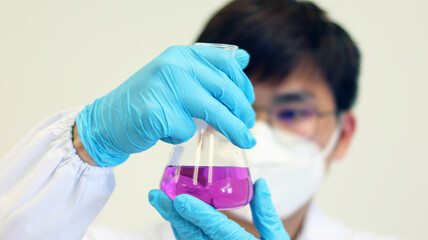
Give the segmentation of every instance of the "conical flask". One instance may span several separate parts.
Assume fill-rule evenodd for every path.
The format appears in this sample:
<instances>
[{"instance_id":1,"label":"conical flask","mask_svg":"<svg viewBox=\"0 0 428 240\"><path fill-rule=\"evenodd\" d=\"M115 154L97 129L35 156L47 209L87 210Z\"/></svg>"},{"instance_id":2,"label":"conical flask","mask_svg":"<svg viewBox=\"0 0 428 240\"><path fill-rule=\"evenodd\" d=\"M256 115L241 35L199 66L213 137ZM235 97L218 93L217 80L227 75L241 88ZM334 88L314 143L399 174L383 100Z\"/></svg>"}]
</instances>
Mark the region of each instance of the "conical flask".
<instances>
[{"instance_id":1,"label":"conical flask","mask_svg":"<svg viewBox=\"0 0 428 240\"><path fill-rule=\"evenodd\" d=\"M188 142L175 146L172 151L163 175L160 188L173 200L178 194L189 194L196 197L217 209L235 209L244 206L250 202L253 196L253 184L249 173L245 151L234 145L220 133L209 126L203 121L199 119L194 119L197 127L196 133Z\"/></svg>"}]
</instances>

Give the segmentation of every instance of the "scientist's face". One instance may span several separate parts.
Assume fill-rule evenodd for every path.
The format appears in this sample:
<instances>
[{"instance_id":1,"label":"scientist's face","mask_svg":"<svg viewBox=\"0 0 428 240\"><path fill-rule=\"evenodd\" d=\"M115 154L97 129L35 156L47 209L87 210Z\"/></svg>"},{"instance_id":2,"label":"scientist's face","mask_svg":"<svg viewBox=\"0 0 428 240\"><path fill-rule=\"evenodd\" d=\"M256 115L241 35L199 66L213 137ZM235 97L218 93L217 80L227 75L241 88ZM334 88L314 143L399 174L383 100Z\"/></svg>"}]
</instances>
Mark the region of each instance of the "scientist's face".
<instances>
[{"instance_id":1,"label":"scientist's face","mask_svg":"<svg viewBox=\"0 0 428 240\"><path fill-rule=\"evenodd\" d=\"M265 121L276 128L292 132L317 143L320 147L324 148L328 142L334 130L337 126L339 120L336 114L336 110L333 93L328 86L325 80L319 72L300 67L293 72L279 83L273 84L269 80L260 82L254 77L249 76L253 83L256 97L253 107L256 112L257 120ZM339 140L334 151L327 159L327 165L329 165L332 159L339 159L343 157L346 152L355 129L355 118L351 112L343 112L341 122L341 132Z\"/></svg>"}]
</instances>

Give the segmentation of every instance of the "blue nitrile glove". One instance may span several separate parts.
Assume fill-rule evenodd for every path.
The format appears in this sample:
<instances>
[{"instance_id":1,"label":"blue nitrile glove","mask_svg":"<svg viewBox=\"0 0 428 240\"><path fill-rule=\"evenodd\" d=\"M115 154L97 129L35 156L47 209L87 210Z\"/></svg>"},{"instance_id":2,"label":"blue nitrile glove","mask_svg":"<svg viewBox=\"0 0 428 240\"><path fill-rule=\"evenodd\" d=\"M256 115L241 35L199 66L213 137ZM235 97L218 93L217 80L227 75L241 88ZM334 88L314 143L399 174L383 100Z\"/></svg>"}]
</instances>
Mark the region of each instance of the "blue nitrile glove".
<instances>
[{"instance_id":1,"label":"blue nitrile glove","mask_svg":"<svg viewBox=\"0 0 428 240\"><path fill-rule=\"evenodd\" d=\"M173 46L138 71L116 89L86 106L76 119L78 132L83 145L89 154L99 166L115 166L126 160L130 154L143 151L154 145L159 139L169 143L176 144L187 141L194 135L196 128L192 117L203 119L214 128L223 134L233 143L242 148L252 148L255 144L255 140L248 129L254 124L255 114L251 106L254 99L254 93L250 81L242 70L249 63L249 54L240 48L233 57L230 53L218 48L209 46Z\"/></svg>"},{"instance_id":2,"label":"blue nitrile glove","mask_svg":"<svg viewBox=\"0 0 428 240\"><path fill-rule=\"evenodd\" d=\"M164 219L170 222L175 236L179 240L184 239L189 240L193 239L232 240L255 240L256 238L235 222L229 219L223 214L204 202L190 195L184 194L176 196L173 202L162 190L151 190L149 193L149 200L152 206L154 206ZM277 214L275 209L271 201L270 193L264 179L258 179L254 186L255 194L250 204L254 223L262 239L275 240L279 239L284 240L290 240L289 236L284 228L281 220Z\"/></svg>"}]
</instances>

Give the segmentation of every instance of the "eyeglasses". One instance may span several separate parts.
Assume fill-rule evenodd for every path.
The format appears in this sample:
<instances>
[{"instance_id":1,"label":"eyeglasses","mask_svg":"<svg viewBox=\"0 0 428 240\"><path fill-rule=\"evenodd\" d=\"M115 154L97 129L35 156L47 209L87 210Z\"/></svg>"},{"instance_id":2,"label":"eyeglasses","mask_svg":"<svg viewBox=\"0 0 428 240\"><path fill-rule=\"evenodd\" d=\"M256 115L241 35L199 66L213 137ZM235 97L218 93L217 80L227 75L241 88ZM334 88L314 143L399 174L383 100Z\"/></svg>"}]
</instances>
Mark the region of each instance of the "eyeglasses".
<instances>
[{"instance_id":1,"label":"eyeglasses","mask_svg":"<svg viewBox=\"0 0 428 240\"><path fill-rule=\"evenodd\" d=\"M311 138L315 133L319 119L322 118L337 115L336 111L332 111L320 112L315 104L307 94L297 93L290 94L286 94L279 96L273 98L273 103L270 108L264 108L253 106L255 111L263 110L268 113L268 120L271 125L299 135L305 138Z\"/></svg>"}]
</instances>

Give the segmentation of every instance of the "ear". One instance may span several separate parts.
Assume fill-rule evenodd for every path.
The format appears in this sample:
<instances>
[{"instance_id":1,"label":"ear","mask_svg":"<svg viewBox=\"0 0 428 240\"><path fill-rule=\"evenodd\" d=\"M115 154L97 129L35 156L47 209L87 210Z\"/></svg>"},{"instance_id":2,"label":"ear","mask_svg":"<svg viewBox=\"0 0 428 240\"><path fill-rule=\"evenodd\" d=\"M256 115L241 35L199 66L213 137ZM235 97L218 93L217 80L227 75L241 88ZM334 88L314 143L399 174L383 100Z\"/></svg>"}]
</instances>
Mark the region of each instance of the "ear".
<instances>
[{"instance_id":1,"label":"ear","mask_svg":"<svg viewBox=\"0 0 428 240\"><path fill-rule=\"evenodd\" d=\"M356 119L353 113L349 111L342 114L341 123L341 134L335 150L333 154L332 155L332 159L334 160L338 160L342 159L345 155L347 151L355 132L356 126Z\"/></svg>"}]
</instances>

